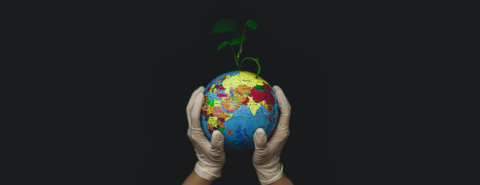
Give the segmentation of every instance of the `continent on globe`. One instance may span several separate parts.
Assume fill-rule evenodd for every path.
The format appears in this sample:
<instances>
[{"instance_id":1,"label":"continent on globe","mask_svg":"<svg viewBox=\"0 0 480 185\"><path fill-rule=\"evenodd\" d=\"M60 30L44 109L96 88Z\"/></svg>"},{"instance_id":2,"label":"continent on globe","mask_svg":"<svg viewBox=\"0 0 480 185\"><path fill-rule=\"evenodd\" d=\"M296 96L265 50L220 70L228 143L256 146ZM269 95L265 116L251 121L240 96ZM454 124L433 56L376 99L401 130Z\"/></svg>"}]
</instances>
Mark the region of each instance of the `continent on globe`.
<instances>
[{"instance_id":1,"label":"continent on globe","mask_svg":"<svg viewBox=\"0 0 480 185\"><path fill-rule=\"evenodd\" d=\"M247 71L235 71L225 73L212 80L207 86L204 91L205 99L203 103L201 117L202 127L207 138L210 139L214 130L218 130L224 135L225 141L225 149L231 151L243 151L254 149L253 139L253 135L257 128L263 128L270 139L273 134L278 122L278 117L279 109L275 94L270 85L261 77L255 78L256 75Z\"/></svg>"}]
</instances>

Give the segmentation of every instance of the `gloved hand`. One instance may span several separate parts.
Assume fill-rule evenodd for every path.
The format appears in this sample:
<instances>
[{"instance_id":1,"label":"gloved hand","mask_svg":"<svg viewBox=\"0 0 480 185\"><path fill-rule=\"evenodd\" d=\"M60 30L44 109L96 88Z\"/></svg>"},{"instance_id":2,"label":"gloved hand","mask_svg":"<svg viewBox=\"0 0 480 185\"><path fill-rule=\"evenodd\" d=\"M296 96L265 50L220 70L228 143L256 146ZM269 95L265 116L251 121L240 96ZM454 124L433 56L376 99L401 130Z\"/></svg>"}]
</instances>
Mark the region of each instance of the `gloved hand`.
<instances>
[{"instance_id":1,"label":"gloved hand","mask_svg":"<svg viewBox=\"0 0 480 185\"><path fill-rule=\"evenodd\" d=\"M202 105L204 101L204 96L203 92L205 88L201 86L196 90L194 91L190 99L186 109L189 127L187 133L187 135L191 141L194 147L198 160L195 166L194 171L201 177L207 180L212 181L220 177L221 175L221 171L226 161L224 149L224 138L220 131L216 130L213 132L211 142L207 139L201 127L201 123L200 118L201 113Z\"/></svg>"},{"instance_id":2,"label":"gloved hand","mask_svg":"<svg viewBox=\"0 0 480 185\"><path fill-rule=\"evenodd\" d=\"M255 149L253 157L253 164L255 168L261 184L264 185L271 184L280 179L283 175L283 165L279 162L282 149L290 133L289 130L289 125L291 108L289 103L282 90L278 86L274 86L273 89L275 93L280 109L281 113L278 124L276 128L275 132L269 142L267 144L267 137L265 131L261 128L259 128L255 131L253 141L254 139Z\"/></svg>"}]
</instances>

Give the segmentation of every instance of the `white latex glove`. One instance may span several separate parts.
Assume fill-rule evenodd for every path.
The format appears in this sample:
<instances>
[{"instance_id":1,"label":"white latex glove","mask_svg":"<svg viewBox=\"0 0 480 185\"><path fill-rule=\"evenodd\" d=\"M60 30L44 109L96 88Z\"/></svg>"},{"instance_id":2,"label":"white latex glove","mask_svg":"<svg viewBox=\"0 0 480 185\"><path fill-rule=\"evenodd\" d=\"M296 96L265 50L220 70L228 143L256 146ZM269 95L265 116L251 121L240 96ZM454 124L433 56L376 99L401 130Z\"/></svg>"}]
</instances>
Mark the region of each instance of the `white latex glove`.
<instances>
[{"instance_id":1,"label":"white latex glove","mask_svg":"<svg viewBox=\"0 0 480 185\"><path fill-rule=\"evenodd\" d=\"M201 113L202 105L204 102L204 96L203 92L205 88L201 86L196 90L194 91L190 99L186 109L189 127L187 133L187 135L191 141L194 147L198 160L195 166L194 171L201 177L207 180L212 181L220 177L221 175L221 171L226 161L224 149L224 138L220 131L216 130L213 132L211 142L207 138L203 132L201 125L200 117Z\"/></svg>"},{"instance_id":2,"label":"white latex glove","mask_svg":"<svg viewBox=\"0 0 480 185\"><path fill-rule=\"evenodd\" d=\"M289 130L289 125L291 108L289 103L282 90L278 86L274 86L273 89L275 93L280 109L281 113L278 124L276 128L275 132L272 137L267 144L267 137L265 131L261 128L259 128L255 131L253 141L254 139L255 149L253 157L253 164L256 170L259 180L262 185L272 184L278 180L283 176L283 165L279 162L282 149L290 133Z\"/></svg>"}]
</instances>

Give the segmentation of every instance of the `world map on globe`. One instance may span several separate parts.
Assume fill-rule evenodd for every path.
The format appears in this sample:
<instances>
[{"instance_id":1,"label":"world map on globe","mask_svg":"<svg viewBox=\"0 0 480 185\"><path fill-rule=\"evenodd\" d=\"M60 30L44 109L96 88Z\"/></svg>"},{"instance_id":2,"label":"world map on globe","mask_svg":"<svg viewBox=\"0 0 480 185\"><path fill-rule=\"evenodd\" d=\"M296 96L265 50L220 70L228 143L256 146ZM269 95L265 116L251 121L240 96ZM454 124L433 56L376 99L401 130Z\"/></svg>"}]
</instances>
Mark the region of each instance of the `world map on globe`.
<instances>
[{"instance_id":1,"label":"world map on globe","mask_svg":"<svg viewBox=\"0 0 480 185\"><path fill-rule=\"evenodd\" d=\"M214 130L218 130L224 135L225 141L225 149L231 151L247 151L254 149L253 135L257 128L264 128L269 140L274 132L278 122L279 116L279 109L277 100L274 92L269 84L262 77L255 78L256 74L246 71L235 70L218 76L208 84L203 93L205 97L202 107L201 121L203 130L209 141Z\"/></svg>"}]
</instances>

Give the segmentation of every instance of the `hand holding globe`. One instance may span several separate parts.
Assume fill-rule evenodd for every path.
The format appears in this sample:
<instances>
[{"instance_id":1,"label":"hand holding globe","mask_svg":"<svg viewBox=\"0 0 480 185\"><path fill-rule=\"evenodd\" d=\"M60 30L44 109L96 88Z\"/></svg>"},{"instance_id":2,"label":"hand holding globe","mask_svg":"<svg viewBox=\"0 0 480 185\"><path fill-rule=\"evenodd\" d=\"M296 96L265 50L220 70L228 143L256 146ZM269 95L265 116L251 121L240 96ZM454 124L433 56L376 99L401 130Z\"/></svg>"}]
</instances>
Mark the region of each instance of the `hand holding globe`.
<instances>
[{"instance_id":1,"label":"hand holding globe","mask_svg":"<svg viewBox=\"0 0 480 185\"><path fill-rule=\"evenodd\" d=\"M261 184L270 184L282 178L283 174L283 165L279 161L281 152L290 134L289 127L290 119L291 107L288 101L280 87L274 85L273 89L276 91L276 96L278 99L279 104L281 113L276 131L272 138L267 143L267 139L265 131L261 128L258 128L255 133L254 136L255 149L252 161L255 168Z\"/></svg>"},{"instance_id":2,"label":"hand holding globe","mask_svg":"<svg viewBox=\"0 0 480 185\"><path fill-rule=\"evenodd\" d=\"M239 58L245 38L244 33L247 26L256 31L257 25L253 19L246 22L241 36L237 30L235 22L229 19L223 19L215 25L212 33L218 33L235 31L236 33L232 40L223 42L217 49L217 51L227 45L231 46L238 70L225 73L218 76L209 83L206 88L202 86L194 91L187 106L187 115L189 126L187 134L193 145L198 159L194 171L197 175L193 173L185 180L184 184L209 184L221 176L221 172L226 160L224 149L232 151L246 151L255 149L252 161L257 173L259 180L262 185L279 183L284 184L293 184L283 173L283 165L279 162L280 154L289 135L290 105L282 90L277 86L271 87L269 83L259 76L261 67L258 58L245 57L239 64ZM258 66L257 74L246 71L241 71L241 65L245 59L254 60ZM236 55L232 45L240 44L238 55Z\"/></svg>"},{"instance_id":3,"label":"hand holding globe","mask_svg":"<svg viewBox=\"0 0 480 185\"><path fill-rule=\"evenodd\" d=\"M202 86L193 92L186 109L188 122L188 128L187 135L193 145L197 155L198 161L195 166L194 170L198 175L204 179L211 181L215 180L221 176L221 171L226 160L225 156L224 147L224 139L222 134L218 131L213 134L213 138L214 138L212 142L208 141L203 133L201 128L200 117L201 105L203 101L203 93L204 87Z\"/></svg>"}]
</instances>

